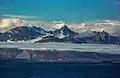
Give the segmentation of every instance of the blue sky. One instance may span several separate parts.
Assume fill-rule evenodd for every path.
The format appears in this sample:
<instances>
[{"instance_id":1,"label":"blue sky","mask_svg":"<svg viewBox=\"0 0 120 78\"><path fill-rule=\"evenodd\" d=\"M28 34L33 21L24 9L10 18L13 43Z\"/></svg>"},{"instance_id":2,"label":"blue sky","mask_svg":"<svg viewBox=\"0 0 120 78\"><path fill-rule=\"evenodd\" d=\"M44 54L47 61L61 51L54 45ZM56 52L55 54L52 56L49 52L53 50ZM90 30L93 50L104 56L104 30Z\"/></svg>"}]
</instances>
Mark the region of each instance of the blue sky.
<instances>
[{"instance_id":1,"label":"blue sky","mask_svg":"<svg viewBox=\"0 0 120 78\"><path fill-rule=\"evenodd\" d=\"M41 20L48 21L61 20L67 22L74 22L87 21L98 20L109 19L113 19L117 20L120 19L120 9L119 11L120 5L120 0L1 0L0 5L1 8L5 8L7 10L4 10L4 14L22 15L33 16L37 16L42 18L33 19L36 20Z\"/></svg>"}]
</instances>

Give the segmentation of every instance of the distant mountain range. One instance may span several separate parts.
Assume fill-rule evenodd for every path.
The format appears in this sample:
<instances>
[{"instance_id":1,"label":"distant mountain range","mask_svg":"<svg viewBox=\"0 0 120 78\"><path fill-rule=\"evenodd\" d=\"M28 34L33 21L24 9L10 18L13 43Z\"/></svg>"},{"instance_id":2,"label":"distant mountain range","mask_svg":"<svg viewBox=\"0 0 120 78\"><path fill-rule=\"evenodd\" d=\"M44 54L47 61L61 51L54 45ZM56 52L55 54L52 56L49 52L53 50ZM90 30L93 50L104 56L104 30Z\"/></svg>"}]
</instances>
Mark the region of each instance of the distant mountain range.
<instances>
[{"instance_id":1,"label":"distant mountain range","mask_svg":"<svg viewBox=\"0 0 120 78\"><path fill-rule=\"evenodd\" d=\"M32 41L36 43L49 42L64 42L77 43L79 44L83 43L102 44L119 44L120 42L120 37L118 36L114 36L108 33L103 30L102 32L92 31L87 31L80 33L75 32L70 29L65 25L65 26L62 27L62 28L54 30L55 31L47 31L40 27L32 26L21 26L14 28L11 29L3 33L0 33L0 41L9 42L7 41L15 42L22 41L26 42L27 41L34 40L36 41ZM37 41L35 40L36 38L37 40Z\"/></svg>"}]
</instances>

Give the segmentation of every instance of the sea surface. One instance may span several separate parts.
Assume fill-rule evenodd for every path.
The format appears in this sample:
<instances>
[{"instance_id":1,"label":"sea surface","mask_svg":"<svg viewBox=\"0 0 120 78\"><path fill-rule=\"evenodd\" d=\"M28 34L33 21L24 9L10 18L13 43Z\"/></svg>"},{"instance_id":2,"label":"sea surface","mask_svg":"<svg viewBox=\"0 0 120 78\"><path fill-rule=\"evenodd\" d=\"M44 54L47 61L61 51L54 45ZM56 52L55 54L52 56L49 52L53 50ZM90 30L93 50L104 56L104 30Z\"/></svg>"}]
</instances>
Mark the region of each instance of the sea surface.
<instances>
[{"instance_id":1,"label":"sea surface","mask_svg":"<svg viewBox=\"0 0 120 78\"><path fill-rule=\"evenodd\" d=\"M0 61L0 78L120 78L120 64L110 63L46 63L31 61L23 61L19 60L13 61L14 60L10 60L6 61Z\"/></svg>"}]
</instances>

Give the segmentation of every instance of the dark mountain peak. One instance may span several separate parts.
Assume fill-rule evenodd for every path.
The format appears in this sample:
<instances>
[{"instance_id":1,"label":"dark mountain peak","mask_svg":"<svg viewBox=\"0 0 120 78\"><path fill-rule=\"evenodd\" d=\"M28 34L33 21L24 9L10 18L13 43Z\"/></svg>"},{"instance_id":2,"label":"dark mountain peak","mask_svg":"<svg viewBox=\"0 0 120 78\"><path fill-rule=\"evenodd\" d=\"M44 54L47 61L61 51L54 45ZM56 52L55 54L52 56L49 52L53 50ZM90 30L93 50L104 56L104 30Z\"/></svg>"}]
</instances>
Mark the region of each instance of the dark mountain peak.
<instances>
[{"instance_id":1,"label":"dark mountain peak","mask_svg":"<svg viewBox=\"0 0 120 78\"><path fill-rule=\"evenodd\" d=\"M65 25L59 30L66 31L72 31L67 27L69 26Z\"/></svg>"},{"instance_id":2,"label":"dark mountain peak","mask_svg":"<svg viewBox=\"0 0 120 78\"><path fill-rule=\"evenodd\" d=\"M54 31L54 35L57 37L61 38L71 36L69 35L73 35L77 34L77 33L68 28L67 25L65 25L60 29L58 29Z\"/></svg>"},{"instance_id":3,"label":"dark mountain peak","mask_svg":"<svg viewBox=\"0 0 120 78\"><path fill-rule=\"evenodd\" d=\"M63 26L68 28L66 24Z\"/></svg>"},{"instance_id":4,"label":"dark mountain peak","mask_svg":"<svg viewBox=\"0 0 120 78\"><path fill-rule=\"evenodd\" d=\"M66 26L68 25L64 25L61 29L65 28L70 29Z\"/></svg>"}]
</instances>

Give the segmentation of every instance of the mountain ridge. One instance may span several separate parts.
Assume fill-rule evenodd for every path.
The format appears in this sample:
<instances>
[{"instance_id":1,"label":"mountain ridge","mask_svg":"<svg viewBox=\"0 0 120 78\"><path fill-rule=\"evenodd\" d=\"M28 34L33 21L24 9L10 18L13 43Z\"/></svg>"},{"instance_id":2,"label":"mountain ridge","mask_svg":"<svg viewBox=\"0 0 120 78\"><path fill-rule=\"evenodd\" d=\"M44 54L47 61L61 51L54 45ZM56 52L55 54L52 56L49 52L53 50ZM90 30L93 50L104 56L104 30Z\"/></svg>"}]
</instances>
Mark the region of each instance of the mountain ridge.
<instances>
[{"instance_id":1,"label":"mountain ridge","mask_svg":"<svg viewBox=\"0 0 120 78\"><path fill-rule=\"evenodd\" d=\"M29 26L22 26L13 28L8 31L4 32L5 33L0 33L0 41L4 41L7 42L8 40L11 41L16 41L14 42L21 41L26 41L34 39L39 38L36 42L35 40L35 43L42 42L64 42L77 43L81 44L82 43L92 43L96 44L94 43L101 44L119 44L120 42L120 37L118 36L114 36L104 31L104 30L100 32L96 31L87 31L80 33L75 32L68 28L67 25L65 25L59 29L57 29L53 31L47 31L42 28L43 27Z\"/></svg>"}]
</instances>

